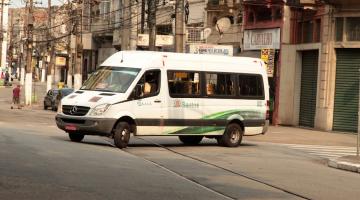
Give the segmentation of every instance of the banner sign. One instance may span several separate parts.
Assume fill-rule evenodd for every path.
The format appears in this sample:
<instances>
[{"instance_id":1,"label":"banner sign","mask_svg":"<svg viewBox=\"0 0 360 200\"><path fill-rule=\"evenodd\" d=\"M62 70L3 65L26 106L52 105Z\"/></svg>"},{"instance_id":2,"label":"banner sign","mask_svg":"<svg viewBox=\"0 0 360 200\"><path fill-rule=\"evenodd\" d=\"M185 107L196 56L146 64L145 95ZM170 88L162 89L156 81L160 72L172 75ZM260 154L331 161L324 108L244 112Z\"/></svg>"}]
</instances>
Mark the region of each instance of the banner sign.
<instances>
[{"instance_id":1,"label":"banner sign","mask_svg":"<svg viewBox=\"0 0 360 200\"><path fill-rule=\"evenodd\" d=\"M221 45L203 44L190 44L189 47L188 53L199 54L205 54L220 55L233 56L233 46L231 45Z\"/></svg>"},{"instance_id":2,"label":"banner sign","mask_svg":"<svg viewBox=\"0 0 360 200\"><path fill-rule=\"evenodd\" d=\"M55 62L56 66L66 66L66 58L64 57L57 56L55 60Z\"/></svg>"},{"instance_id":3,"label":"banner sign","mask_svg":"<svg viewBox=\"0 0 360 200\"><path fill-rule=\"evenodd\" d=\"M275 58L275 50L273 49L262 49L261 52L261 60L263 60L266 66L268 77L272 77L274 76Z\"/></svg>"},{"instance_id":4,"label":"banner sign","mask_svg":"<svg viewBox=\"0 0 360 200\"><path fill-rule=\"evenodd\" d=\"M280 28L276 28L274 29L265 29L245 30L244 33L244 50L251 50L272 49L280 49Z\"/></svg>"},{"instance_id":5,"label":"banner sign","mask_svg":"<svg viewBox=\"0 0 360 200\"><path fill-rule=\"evenodd\" d=\"M156 46L161 47L161 46L172 45L174 44L174 36L168 35L156 35ZM149 46L149 35L147 34L138 34L137 43L138 46Z\"/></svg>"}]
</instances>

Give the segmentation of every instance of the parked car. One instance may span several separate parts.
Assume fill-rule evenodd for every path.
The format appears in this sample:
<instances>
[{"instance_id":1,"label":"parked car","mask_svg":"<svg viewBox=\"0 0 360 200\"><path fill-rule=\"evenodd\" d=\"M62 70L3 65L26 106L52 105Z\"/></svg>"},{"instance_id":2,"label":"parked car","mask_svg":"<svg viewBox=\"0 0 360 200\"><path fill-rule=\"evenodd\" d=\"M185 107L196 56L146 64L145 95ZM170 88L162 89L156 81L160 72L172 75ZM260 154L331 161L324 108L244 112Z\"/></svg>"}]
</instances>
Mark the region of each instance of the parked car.
<instances>
[{"instance_id":1,"label":"parked car","mask_svg":"<svg viewBox=\"0 0 360 200\"><path fill-rule=\"evenodd\" d=\"M53 111L57 111L58 105L60 100L64 97L72 93L74 90L70 88L63 88L61 89L52 89L48 91L46 96L44 98L44 110L47 110L49 106Z\"/></svg>"}]
</instances>

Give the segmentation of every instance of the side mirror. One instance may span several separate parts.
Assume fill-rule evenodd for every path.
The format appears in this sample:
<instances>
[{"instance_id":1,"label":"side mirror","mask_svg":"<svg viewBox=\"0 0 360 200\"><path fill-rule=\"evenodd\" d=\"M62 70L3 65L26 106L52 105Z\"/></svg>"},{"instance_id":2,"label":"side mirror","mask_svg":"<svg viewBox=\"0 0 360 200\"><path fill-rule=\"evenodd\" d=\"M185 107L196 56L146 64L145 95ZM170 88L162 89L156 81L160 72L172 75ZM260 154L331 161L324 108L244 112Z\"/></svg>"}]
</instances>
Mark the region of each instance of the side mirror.
<instances>
[{"instance_id":1,"label":"side mirror","mask_svg":"<svg viewBox=\"0 0 360 200\"><path fill-rule=\"evenodd\" d=\"M142 85L138 84L137 84L135 88L134 93L135 96L133 97L137 98L141 96L142 92Z\"/></svg>"},{"instance_id":2,"label":"side mirror","mask_svg":"<svg viewBox=\"0 0 360 200\"><path fill-rule=\"evenodd\" d=\"M141 96L142 92L142 85L138 84L137 84L133 90L129 98L130 99L137 99Z\"/></svg>"}]
</instances>

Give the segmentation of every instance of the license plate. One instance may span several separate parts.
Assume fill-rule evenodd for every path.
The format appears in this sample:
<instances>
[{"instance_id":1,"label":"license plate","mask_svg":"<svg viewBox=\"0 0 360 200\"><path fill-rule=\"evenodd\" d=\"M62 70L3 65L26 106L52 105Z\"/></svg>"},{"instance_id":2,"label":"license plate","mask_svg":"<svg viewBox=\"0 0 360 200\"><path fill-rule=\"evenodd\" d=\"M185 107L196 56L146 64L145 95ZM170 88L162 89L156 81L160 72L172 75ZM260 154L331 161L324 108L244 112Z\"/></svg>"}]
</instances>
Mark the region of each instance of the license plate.
<instances>
[{"instance_id":1,"label":"license plate","mask_svg":"<svg viewBox=\"0 0 360 200\"><path fill-rule=\"evenodd\" d=\"M76 131L77 129L75 125L66 125L65 128L65 130Z\"/></svg>"}]
</instances>

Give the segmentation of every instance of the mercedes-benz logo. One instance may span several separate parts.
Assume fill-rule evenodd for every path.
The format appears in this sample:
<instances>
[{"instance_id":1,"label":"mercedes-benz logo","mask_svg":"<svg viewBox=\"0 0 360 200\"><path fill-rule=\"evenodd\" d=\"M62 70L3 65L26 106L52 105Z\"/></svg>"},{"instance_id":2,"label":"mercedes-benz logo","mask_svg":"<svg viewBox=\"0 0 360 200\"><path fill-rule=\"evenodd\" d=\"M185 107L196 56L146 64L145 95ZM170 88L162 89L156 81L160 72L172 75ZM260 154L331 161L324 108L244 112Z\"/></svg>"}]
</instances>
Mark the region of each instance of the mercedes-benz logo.
<instances>
[{"instance_id":1,"label":"mercedes-benz logo","mask_svg":"<svg viewBox=\"0 0 360 200\"><path fill-rule=\"evenodd\" d=\"M70 110L70 114L74 114L77 113L78 109L77 106L73 106Z\"/></svg>"}]
</instances>

